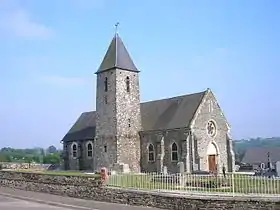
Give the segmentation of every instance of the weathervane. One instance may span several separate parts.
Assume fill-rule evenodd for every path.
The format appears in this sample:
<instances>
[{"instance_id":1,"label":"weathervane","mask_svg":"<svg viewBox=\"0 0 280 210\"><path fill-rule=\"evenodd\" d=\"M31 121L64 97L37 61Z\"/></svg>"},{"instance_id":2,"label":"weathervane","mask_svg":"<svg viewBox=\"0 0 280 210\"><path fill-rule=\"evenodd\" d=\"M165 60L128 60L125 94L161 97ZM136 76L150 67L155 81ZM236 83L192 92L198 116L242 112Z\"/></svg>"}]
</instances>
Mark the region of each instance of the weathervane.
<instances>
[{"instance_id":1,"label":"weathervane","mask_svg":"<svg viewBox=\"0 0 280 210\"><path fill-rule=\"evenodd\" d=\"M115 25L115 33L117 34L118 33L118 29L119 23L118 21Z\"/></svg>"}]
</instances>

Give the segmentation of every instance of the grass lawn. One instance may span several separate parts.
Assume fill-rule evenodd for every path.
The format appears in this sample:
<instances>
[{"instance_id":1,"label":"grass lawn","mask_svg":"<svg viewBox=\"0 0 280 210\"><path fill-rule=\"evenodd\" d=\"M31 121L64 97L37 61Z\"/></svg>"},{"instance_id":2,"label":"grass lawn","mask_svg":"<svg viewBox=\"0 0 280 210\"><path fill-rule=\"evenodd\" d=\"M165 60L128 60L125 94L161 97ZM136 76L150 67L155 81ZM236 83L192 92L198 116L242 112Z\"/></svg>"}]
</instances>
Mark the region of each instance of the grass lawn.
<instances>
[{"instance_id":1,"label":"grass lawn","mask_svg":"<svg viewBox=\"0 0 280 210\"><path fill-rule=\"evenodd\" d=\"M185 178L184 183L188 183L187 186L181 187L180 188L179 184L171 180L168 181L163 179L154 180L155 175L141 175L125 174L121 175L111 175L108 183L110 186L125 187L140 189L148 189L183 190L197 191L210 192L241 193L250 194L280 194L280 179L267 178L263 177L255 177L243 175L228 175L226 178L222 177L196 176L186 175Z\"/></svg>"}]
</instances>

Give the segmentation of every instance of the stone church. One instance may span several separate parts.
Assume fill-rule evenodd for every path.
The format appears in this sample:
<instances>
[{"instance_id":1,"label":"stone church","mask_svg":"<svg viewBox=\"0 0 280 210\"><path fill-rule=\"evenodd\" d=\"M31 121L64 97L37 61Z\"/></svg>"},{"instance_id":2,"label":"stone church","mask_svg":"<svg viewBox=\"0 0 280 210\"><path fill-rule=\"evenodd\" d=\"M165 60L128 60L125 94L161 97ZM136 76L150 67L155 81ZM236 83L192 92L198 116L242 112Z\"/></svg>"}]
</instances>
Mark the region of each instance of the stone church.
<instances>
[{"instance_id":1,"label":"stone church","mask_svg":"<svg viewBox=\"0 0 280 210\"><path fill-rule=\"evenodd\" d=\"M170 173L178 173L178 163L183 164L185 173L197 171L221 171L224 165L227 171L233 171L235 161L229 125L214 95L210 89L200 92L141 103L139 87L139 71L132 60L119 35L116 33L113 38L102 62L96 73L96 111L83 112L62 140L63 146L63 165L66 170L82 170L95 171L104 166L112 170L129 170L135 172L162 172L164 167Z\"/></svg>"}]
</instances>

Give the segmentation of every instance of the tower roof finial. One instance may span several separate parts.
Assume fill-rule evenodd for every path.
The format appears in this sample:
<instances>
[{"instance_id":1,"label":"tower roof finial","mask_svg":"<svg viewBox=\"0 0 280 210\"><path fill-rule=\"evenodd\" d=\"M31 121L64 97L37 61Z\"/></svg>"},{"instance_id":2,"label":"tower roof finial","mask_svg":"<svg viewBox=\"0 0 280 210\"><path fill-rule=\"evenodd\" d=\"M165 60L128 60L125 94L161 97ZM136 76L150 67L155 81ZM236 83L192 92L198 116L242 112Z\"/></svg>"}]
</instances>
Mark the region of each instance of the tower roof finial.
<instances>
[{"instance_id":1,"label":"tower roof finial","mask_svg":"<svg viewBox=\"0 0 280 210\"><path fill-rule=\"evenodd\" d=\"M115 35L119 34L118 33L118 29L119 23L118 21L115 25Z\"/></svg>"}]
</instances>

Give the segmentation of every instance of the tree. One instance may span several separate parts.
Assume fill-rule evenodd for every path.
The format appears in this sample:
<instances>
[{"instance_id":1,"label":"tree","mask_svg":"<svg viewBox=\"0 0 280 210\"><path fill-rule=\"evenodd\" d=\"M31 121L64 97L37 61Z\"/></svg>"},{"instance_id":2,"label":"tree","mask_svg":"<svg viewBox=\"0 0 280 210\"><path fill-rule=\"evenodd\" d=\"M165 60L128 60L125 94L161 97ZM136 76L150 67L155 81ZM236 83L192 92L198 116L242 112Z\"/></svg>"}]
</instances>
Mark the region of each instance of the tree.
<instances>
[{"instance_id":1,"label":"tree","mask_svg":"<svg viewBox=\"0 0 280 210\"><path fill-rule=\"evenodd\" d=\"M54 153L50 153L44 156L43 159L43 163L46 164L59 164L61 159L60 158L60 153L58 152Z\"/></svg>"},{"instance_id":2,"label":"tree","mask_svg":"<svg viewBox=\"0 0 280 210\"><path fill-rule=\"evenodd\" d=\"M56 153L57 151L56 147L52 145L48 147L47 152L48 153Z\"/></svg>"},{"instance_id":3,"label":"tree","mask_svg":"<svg viewBox=\"0 0 280 210\"><path fill-rule=\"evenodd\" d=\"M4 154L0 154L0 162L11 162L11 160L10 156Z\"/></svg>"}]
</instances>

